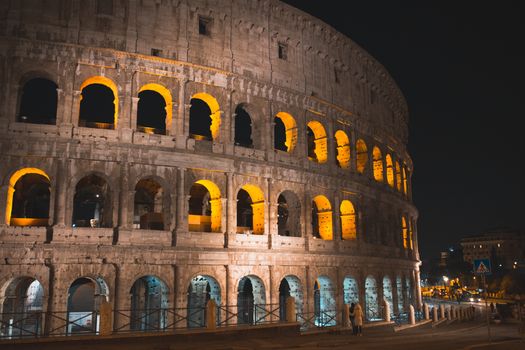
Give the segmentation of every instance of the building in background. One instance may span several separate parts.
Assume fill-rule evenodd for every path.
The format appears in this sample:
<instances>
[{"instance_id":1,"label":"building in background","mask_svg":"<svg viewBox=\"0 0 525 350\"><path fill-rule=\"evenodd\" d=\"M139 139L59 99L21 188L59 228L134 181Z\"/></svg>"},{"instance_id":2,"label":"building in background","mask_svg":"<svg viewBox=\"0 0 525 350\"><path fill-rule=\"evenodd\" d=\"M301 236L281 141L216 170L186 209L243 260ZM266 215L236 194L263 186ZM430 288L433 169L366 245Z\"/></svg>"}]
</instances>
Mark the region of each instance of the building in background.
<instances>
[{"instance_id":1,"label":"building in background","mask_svg":"<svg viewBox=\"0 0 525 350\"><path fill-rule=\"evenodd\" d=\"M491 260L492 269L504 268L502 269L518 269L523 262L525 255L525 236L524 232L516 229L504 228L498 228L479 234L466 237L462 239L460 243L463 250L463 259L472 264L473 260L487 258Z\"/></svg>"}]
</instances>

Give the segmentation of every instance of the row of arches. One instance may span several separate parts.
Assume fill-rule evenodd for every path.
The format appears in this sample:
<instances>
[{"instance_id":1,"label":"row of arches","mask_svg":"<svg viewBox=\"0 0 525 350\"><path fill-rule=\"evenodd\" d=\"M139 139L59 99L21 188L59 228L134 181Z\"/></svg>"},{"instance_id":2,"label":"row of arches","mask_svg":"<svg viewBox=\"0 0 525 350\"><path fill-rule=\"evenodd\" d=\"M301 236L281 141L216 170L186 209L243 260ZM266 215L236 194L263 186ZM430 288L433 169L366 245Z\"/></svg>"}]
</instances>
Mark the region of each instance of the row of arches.
<instances>
[{"instance_id":1,"label":"row of arches","mask_svg":"<svg viewBox=\"0 0 525 350\"><path fill-rule=\"evenodd\" d=\"M392 313L406 310L408 304L413 303L412 286L410 279L399 275L393 280L388 276L384 276L379 282L374 276L370 275L365 278L363 288L355 277L349 276L344 277L342 288L343 304L360 303L364 307L366 319L370 321L381 320L384 314L380 300L381 296L387 301ZM139 331L164 329L169 323L170 295L174 290L156 275L144 275L133 282L129 291L129 310L116 310L119 316L125 315L129 321L126 325L131 330ZM1 304L2 334L12 336L22 330L31 331L36 315L45 310L49 293L38 280L32 277L23 276L12 279L2 286ZM81 276L75 279L69 286L67 291L66 320L66 333L98 332L100 325L99 311L103 303L111 303L109 286L102 277ZM325 323L329 318L329 325L335 325L337 318L336 286L328 276L322 274L313 282L311 300L305 300L306 286L296 275L286 275L280 280L278 292L279 320L286 321L286 301L289 296L294 297L296 313L300 315L309 310L313 311L315 324ZM217 306L216 324L221 326L230 315L221 314L220 310L225 310L225 296L220 283L215 277L208 275L194 275L186 286L185 327L205 327L206 307L209 300L213 300ZM236 305L227 306L235 315L233 322L239 324L258 324L268 316L265 310L265 305L270 303L264 281L256 275L250 274L240 278L236 285ZM115 327L120 326L118 319ZM397 304L394 306L394 294Z\"/></svg>"},{"instance_id":2,"label":"row of arches","mask_svg":"<svg viewBox=\"0 0 525 350\"><path fill-rule=\"evenodd\" d=\"M13 226L47 226L50 212L51 180L45 172L37 168L25 168L17 171L11 176L7 193L6 224ZM92 173L80 179L75 187L73 199L72 227L112 227L113 209L113 193L108 182L102 176ZM194 232L222 232L223 205L221 192L218 186L210 180L196 180L189 190L188 205L188 230ZM168 195L162 185L154 178L145 177L139 180L135 186L134 197L133 224L136 229L164 230L166 226L166 214L169 210L170 203ZM245 184L237 191L236 200L237 233L265 234L265 194L256 184ZM301 201L293 191L285 190L279 194L276 205L277 215L277 231L279 235L301 237L303 231L301 224ZM323 195L316 195L312 201L312 230L314 237L329 240L334 239L332 213L333 209L329 199ZM357 213L354 205L349 199L341 200L339 208L341 233L341 239L357 239Z\"/></svg>"},{"instance_id":3,"label":"row of arches","mask_svg":"<svg viewBox=\"0 0 525 350\"><path fill-rule=\"evenodd\" d=\"M117 129L119 103L117 86L111 79L101 76L87 78L80 86L79 126L106 129ZM171 127L173 116L173 101L170 91L162 85L155 83L147 83L139 89L136 116L136 130L147 133L167 134ZM43 124L55 124L57 107L57 84L47 78L34 78L27 81L23 86L20 99L18 118L19 122ZM199 140L215 140L218 136L221 123L221 113L219 104L216 98L208 93L199 92L191 96L189 114L189 137ZM374 146L371 153L373 179L386 183L404 194L408 194L408 171L406 165L387 152L384 158L379 146ZM298 141L298 127L295 118L289 113L280 110L274 117L274 149L290 153L294 151ZM316 120L310 120L306 126L307 155L309 159L318 163L328 162L329 147L328 134L324 125ZM239 146L253 148L253 121L246 103L241 103L235 107L234 126L234 143ZM335 162L340 168L347 169L351 167L351 141L346 131L339 129L333 135L334 142ZM363 174L369 165L369 152L366 142L362 139L358 139L355 144L357 172Z\"/></svg>"}]
</instances>

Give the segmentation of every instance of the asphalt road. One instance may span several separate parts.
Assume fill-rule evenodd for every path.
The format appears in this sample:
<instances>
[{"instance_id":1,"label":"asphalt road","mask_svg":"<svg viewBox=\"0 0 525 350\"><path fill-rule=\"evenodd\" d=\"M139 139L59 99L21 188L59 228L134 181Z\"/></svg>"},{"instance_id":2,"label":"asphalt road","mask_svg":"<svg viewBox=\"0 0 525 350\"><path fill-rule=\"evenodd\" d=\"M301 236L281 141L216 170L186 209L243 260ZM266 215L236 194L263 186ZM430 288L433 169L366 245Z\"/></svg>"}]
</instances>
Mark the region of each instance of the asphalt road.
<instances>
[{"instance_id":1,"label":"asphalt road","mask_svg":"<svg viewBox=\"0 0 525 350\"><path fill-rule=\"evenodd\" d=\"M72 343L68 341L34 344L1 344L0 349L46 350L50 349L57 350L118 350L122 349L131 350L177 350L181 349L190 350L232 350L309 349L393 349L408 350L412 349L423 350L479 350L503 349L508 350L525 350L525 341L519 338L517 324L501 325L491 325L492 337L492 343L488 344L487 329L482 320L467 322L455 323L434 328L428 325L395 333L391 326L364 328L362 337L353 336L347 331L341 331L334 333L324 333L297 335L284 335L280 334L260 336L239 335L232 337L211 338L203 339L195 334L183 343L170 343L169 338L160 337L115 339L111 341L93 343L89 341Z\"/></svg>"}]
</instances>

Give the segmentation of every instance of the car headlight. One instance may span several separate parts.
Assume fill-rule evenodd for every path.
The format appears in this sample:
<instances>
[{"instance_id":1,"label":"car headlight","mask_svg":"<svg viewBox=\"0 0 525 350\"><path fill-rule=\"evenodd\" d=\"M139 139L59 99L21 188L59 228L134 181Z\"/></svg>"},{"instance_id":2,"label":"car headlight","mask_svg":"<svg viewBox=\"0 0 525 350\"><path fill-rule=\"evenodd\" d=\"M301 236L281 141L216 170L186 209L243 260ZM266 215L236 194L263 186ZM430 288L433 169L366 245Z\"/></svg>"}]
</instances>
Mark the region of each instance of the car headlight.
<instances>
[{"instance_id":1,"label":"car headlight","mask_svg":"<svg viewBox=\"0 0 525 350\"><path fill-rule=\"evenodd\" d=\"M481 302L481 298L478 298L477 301L480 302Z\"/></svg>"},{"instance_id":2,"label":"car headlight","mask_svg":"<svg viewBox=\"0 0 525 350\"><path fill-rule=\"evenodd\" d=\"M474 301L474 298L470 297L472 298L469 298L469 301L472 302Z\"/></svg>"}]
</instances>

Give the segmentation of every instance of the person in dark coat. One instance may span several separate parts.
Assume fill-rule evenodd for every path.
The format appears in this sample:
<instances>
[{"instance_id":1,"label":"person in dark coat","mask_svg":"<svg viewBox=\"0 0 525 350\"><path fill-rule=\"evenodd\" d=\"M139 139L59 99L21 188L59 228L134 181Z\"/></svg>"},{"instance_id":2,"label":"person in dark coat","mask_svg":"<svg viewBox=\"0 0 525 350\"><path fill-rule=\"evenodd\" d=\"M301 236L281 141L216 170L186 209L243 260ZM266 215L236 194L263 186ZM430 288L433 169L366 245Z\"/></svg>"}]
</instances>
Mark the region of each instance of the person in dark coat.
<instances>
[{"instance_id":1,"label":"person in dark coat","mask_svg":"<svg viewBox=\"0 0 525 350\"><path fill-rule=\"evenodd\" d=\"M352 328L352 334L355 335L357 334L357 328L355 325L355 303L351 303L349 310L349 317Z\"/></svg>"}]
</instances>

